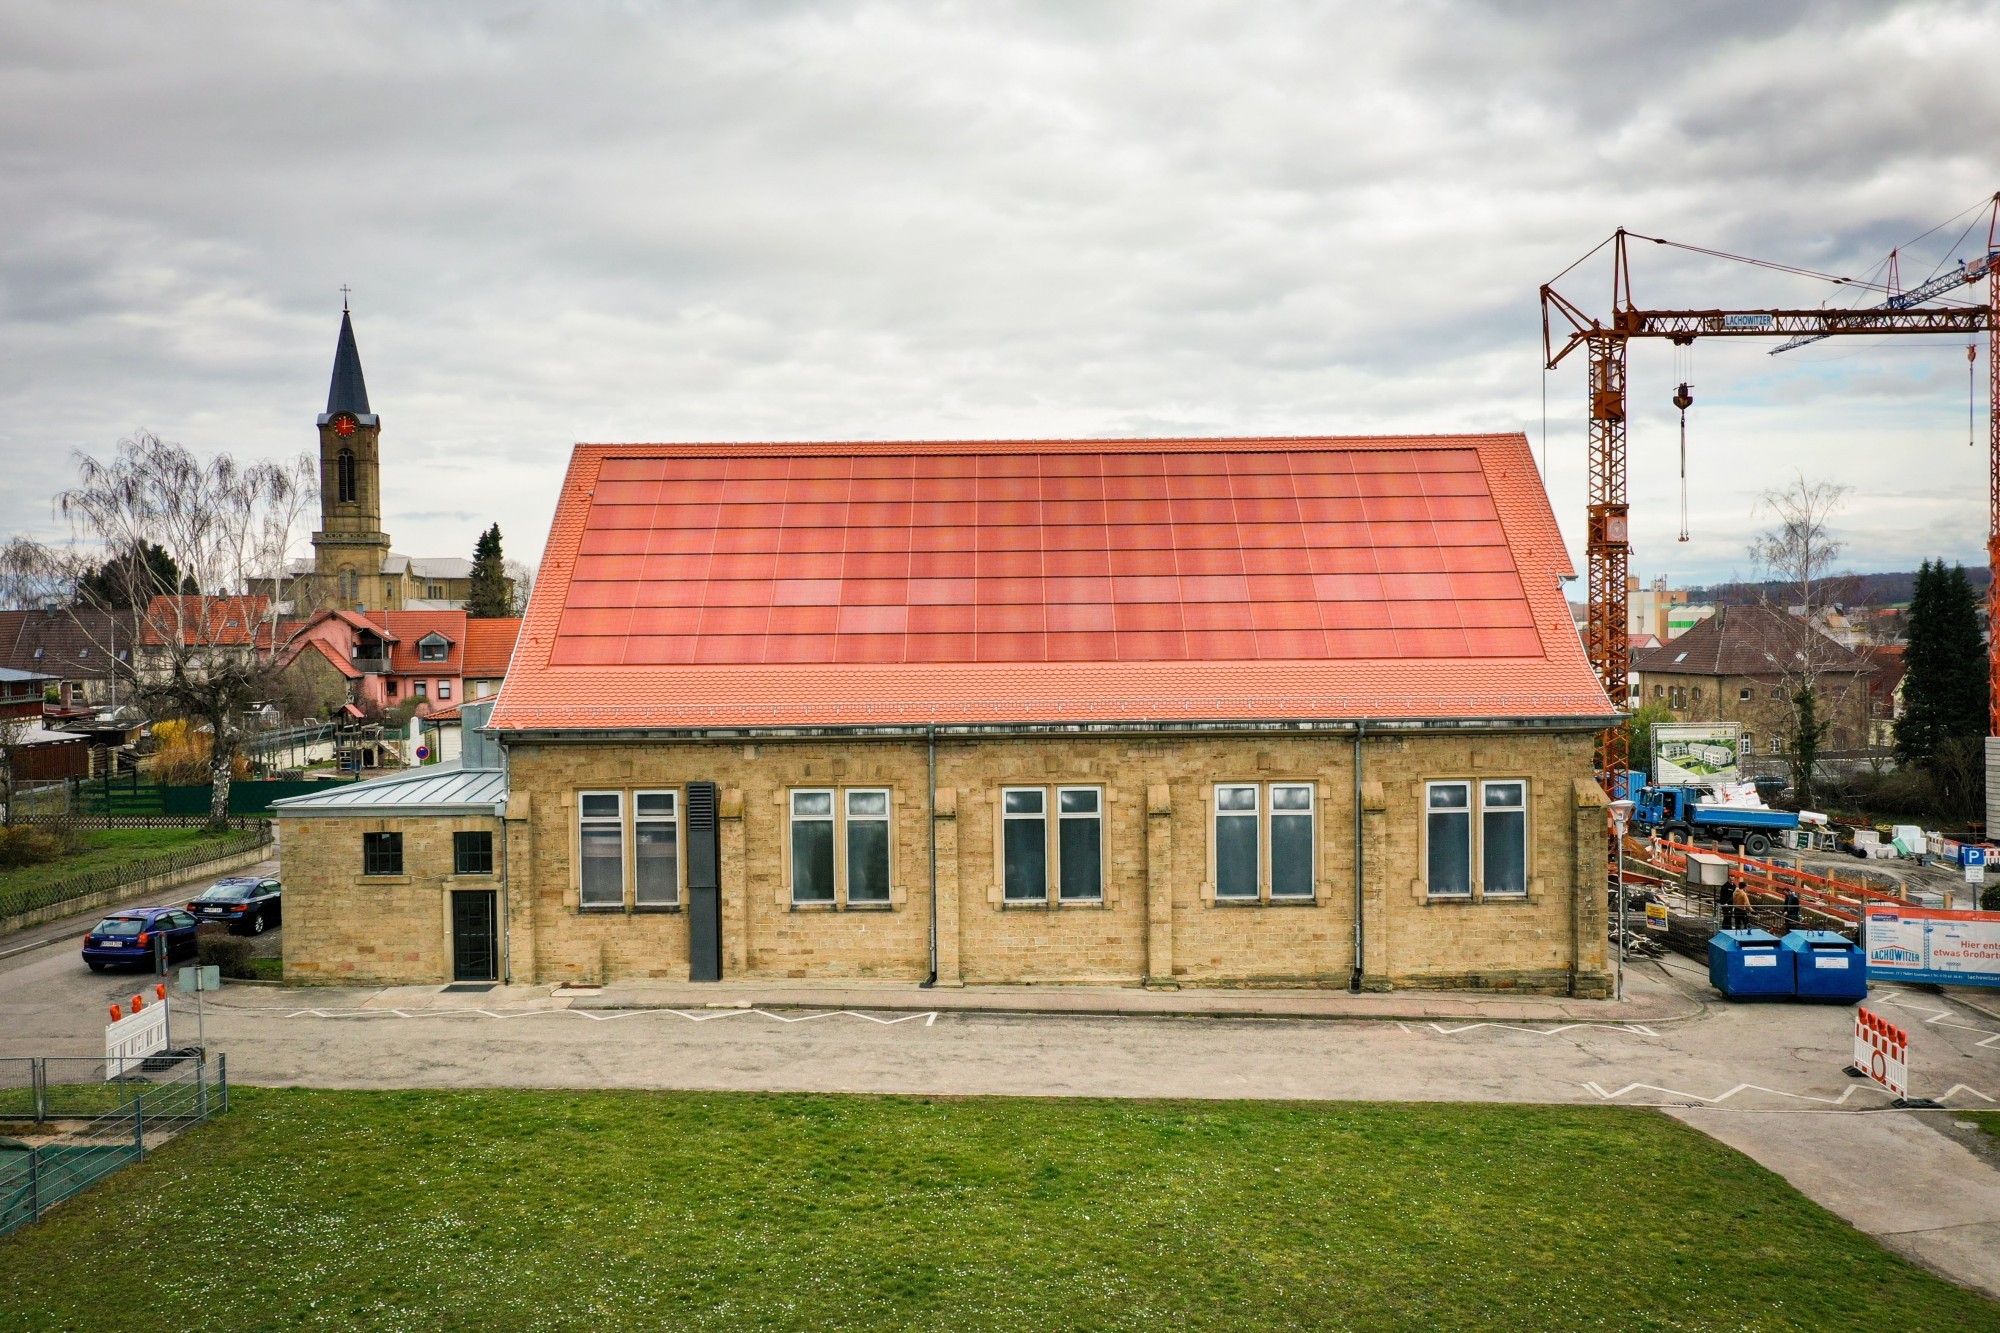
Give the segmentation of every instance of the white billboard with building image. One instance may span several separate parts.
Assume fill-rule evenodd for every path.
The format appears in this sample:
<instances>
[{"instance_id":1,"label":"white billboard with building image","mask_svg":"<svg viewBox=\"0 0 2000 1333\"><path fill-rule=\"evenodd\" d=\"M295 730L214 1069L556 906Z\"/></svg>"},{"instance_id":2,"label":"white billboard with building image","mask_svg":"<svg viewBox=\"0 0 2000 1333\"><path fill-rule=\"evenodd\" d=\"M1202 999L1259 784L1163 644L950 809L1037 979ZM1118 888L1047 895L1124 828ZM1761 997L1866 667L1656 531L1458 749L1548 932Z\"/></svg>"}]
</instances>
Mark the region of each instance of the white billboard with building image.
<instances>
[{"instance_id":1,"label":"white billboard with building image","mask_svg":"<svg viewBox=\"0 0 2000 1333\"><path fill-rule=\"evenodd\" d=\"M1652 746L1654 766L1653 783L1658 786L1718 785L1738 781L1742 726L1738 723L1716 722L1712 723L1657 723L1652 730Z\"/></svg>"}]
</instances>

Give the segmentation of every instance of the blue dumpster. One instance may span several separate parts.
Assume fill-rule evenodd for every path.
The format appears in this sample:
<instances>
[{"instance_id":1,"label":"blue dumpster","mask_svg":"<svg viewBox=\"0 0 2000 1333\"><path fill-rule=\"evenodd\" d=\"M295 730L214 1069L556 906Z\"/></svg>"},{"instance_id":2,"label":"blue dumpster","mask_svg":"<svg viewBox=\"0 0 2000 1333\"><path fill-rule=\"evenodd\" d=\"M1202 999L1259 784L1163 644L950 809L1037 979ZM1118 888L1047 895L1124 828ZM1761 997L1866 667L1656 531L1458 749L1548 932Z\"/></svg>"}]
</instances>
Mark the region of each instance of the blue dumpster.
<instances>
[{"instance_id":1,"label":"blue dumpster","mask_svg":"<svg viewBox=\"0 0 2000 1333\"><path fill-rule=\"evenodd\" d=\"M1792 931L1784 937L1781 945L1786 964L1793 971L1796 993L1802 999L1820 999L1849 1003L1867 998L1865 955L1861 949L1841 935L1828 931Z\"/></svg>"},{"instance_id":2,"label":"blue dumpster","mask_svg":"<svg viewBox=\"0 0 2000 1333\"><path fill-rule=\"evenodd\" d=\"M1794 972L1789 959L1782 954L1778 938L1762 929L1718 931L1709 941L1709 967L1711 983L1728 999L1789 998L1795 994Z\"/></svg>"}]
</instances>

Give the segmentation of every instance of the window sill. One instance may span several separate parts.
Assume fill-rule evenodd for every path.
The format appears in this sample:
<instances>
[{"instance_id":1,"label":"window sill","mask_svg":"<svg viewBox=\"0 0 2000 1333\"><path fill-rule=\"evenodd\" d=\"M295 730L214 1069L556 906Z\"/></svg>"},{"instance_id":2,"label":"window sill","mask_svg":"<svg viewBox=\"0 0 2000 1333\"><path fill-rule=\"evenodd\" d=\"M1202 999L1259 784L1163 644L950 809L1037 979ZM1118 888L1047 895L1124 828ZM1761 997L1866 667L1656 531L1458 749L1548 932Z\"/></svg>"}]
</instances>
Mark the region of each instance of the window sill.
<instances>
[{"instance_id":1,"label":"window sill","mask_svg":"<svg viewBox=\"0 0 2000 1333\"><path fill-rule=\"evenodd\" d=\"M1475 906L1479 905L1480 900L1472 895L1443 895L1427 894L1423 900L1426 905L1456 905Z\"/></svg>"},{"instance_id":2,"label":"window sill","mask_svg":"<svg viewBox=\"0 0 2000 1333\"><path fill-rule=\"evenodd\" d=\"M361 878L366 883L378 885L387 885L408 884L412 882L411 877L405 874L372 874L365 872Z\"/></svg>"},{"instance_id":3,"label":"window sill","mask_svg":"<svg viewBox=\"0 0 2000 1333\"><path fill-rule=\"evenodd\" d=\"M850 901L842 905L841 910L867 912L888 912L895 910L895 904L890 901L870 901L856 902Z\"/></svg>"},{"instance_id":4,"label":"window sill","mask_svg":"<svg viewBox=\"0 0 2000 1333\"><path fill-rule=\"evenodd\" d=\"M634 914L671 914L680 913L683 909L680 903L669 903L667 904L635 904L631 909Z\"/></svg>"},{"instance_id":5,"label":"window sill","mask_svg":"<svg viewBox=\"0 0 2000 1333\"><path fill-rule=\"evenodd\" d=\"M602 905L594 904L581 904L575 909L579 914L588 915L621 915L625 913L626 909L623 904Z\"/></svg>"},{"instance_id":6,"label":"window sill","mask_svg":"<svg viewBox=\"0 0 2000 1333\"><path fill-rule=\"evenodd\" d=\"M839 910L839 904L834 901L811 901L807 902L793 901L788 904L789 910L797 912L834 912Z\"/></svg>"}]
</instances>

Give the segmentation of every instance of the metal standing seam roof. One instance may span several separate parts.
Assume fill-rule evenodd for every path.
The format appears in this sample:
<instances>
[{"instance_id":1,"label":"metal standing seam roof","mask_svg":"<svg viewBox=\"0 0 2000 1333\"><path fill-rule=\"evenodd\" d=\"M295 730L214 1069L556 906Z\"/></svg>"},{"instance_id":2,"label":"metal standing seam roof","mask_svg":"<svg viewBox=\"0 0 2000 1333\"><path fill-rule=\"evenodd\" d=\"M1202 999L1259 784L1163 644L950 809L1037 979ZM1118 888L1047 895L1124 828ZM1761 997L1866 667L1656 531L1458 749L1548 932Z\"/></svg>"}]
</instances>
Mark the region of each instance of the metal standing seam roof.
<instances>
[{"instance_id":1,"label":"metal standing seam roof","mask_svg":"<svg viewBox=\"0 0 2000 1333\"><path fill-rule=\"evenodd\" d=\"M577 446L557 509L546 554L493 726L501 731L1011 721L1514 717L1606 717L1615 712L1588 667L1557 580L1573 572L1522 434L1402 437Z\"/></svg>"},{"instance_id":2,"label":"metal standing seam roof","mask_svg":"<svg viewBox=\"0 0 2000 1333\"><path fill-rule=\"evenodd\" d=\"M275 800L271 805L283 817L370 815L415 815L473 811L502 814L508 797L505 772L497 769L464 770L455 766L438 766L376 779L330 785L327 791Z\"/></svg>"}]
</instances>

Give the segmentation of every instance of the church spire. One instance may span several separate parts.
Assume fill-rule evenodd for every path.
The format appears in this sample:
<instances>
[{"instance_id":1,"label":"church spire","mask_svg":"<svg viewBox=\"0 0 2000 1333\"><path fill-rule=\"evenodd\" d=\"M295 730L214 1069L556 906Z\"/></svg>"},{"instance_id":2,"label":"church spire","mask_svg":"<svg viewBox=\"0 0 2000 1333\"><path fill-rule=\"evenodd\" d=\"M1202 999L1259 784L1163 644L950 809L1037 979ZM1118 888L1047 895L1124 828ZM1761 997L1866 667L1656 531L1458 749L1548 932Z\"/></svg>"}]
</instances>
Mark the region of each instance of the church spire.
<instances>
[{"instance_id":1,"label":"church spire","mask_svg":"<svg viewBox=\"0 0 2000 1333\"><path fill-rule=\"evenodd\" d=\"M345 412L364 417L371 415L366 388L350 317L344 303L343 313L326 410L328 415Z\"/></svg>"}]
</instances>

